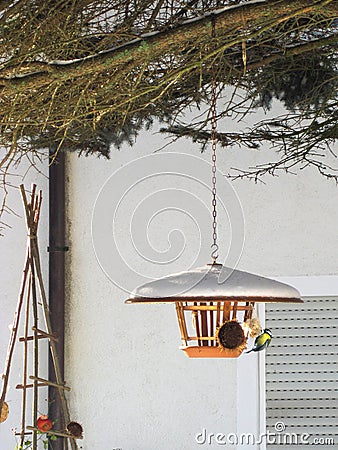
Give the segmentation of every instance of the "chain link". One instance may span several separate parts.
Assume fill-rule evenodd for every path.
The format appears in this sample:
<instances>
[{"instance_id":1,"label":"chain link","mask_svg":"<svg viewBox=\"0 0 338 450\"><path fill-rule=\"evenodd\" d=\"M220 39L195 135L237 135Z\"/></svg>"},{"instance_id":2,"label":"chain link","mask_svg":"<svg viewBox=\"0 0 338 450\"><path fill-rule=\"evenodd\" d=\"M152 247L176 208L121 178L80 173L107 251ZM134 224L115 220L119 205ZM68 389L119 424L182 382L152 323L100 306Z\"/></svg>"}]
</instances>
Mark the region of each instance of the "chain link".
<instances>
[{"instance_id":1,"label":"chain link","mask_svg":"<svg viewBox=\"0 0 338 450\"><path fill-rule=\"evenodd\" d=\"M216 179L216 152L217 130L217 113L216 104L217 100L216 89L216 72L215 63L213 60L211 69L212 71L211 101L211 133L212 155L212 219L213 217L212 226L213 232L212 237L213 239L211 256L214 264L215 264L218 257L217 230L217 202ZM215 38L215 19L213 16L212 21L212 38Z\"/></svg>"}]
</instances>

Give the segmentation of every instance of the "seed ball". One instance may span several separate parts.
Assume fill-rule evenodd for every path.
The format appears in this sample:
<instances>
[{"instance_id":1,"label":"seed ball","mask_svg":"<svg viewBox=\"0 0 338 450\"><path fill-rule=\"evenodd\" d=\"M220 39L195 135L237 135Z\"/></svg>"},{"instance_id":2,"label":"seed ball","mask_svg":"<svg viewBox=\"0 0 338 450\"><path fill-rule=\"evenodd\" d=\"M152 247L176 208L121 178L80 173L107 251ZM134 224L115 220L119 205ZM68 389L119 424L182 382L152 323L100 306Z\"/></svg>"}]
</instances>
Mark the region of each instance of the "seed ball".
<instances>
[{"instance_id":1,"label":"seed ball","mask_svg":"<svg viewBox=\"0 0 338 450\"><path fill-rule=\"evenodd\" d=\"M223 324L218 330L217 336L220 346L226 349L234 349L242 345L245 341L245 337L244 332L240 324L236 321L228 321Z\"/></svg>"},{"instance_id":2,"label":"seed ball","mask_svg":"<svg viewBox=\"0 0 338 450\"><path fill-rule=\"evenodd\" d=\"M67 431L73 436L77 438L81 438L83 433L83 429L81 425L78 423L74 421L71 422L67 424Z\"/></svg>"}]
</instances>

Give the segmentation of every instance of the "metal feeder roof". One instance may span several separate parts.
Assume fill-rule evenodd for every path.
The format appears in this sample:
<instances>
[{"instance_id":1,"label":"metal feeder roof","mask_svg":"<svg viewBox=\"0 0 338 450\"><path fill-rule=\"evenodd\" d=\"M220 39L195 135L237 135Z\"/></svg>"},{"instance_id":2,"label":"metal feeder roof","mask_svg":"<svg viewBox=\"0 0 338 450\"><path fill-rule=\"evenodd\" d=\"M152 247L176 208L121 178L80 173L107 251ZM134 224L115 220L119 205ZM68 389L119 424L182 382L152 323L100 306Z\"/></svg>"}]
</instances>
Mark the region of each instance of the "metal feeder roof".
<instances>
[{"instance_id":1,"label":"metal feeder roof","mask_svg":"<svg viewBox=\"0 0 338 450\"><path fill-rule=\"evenodd\" d=\"M226 267L221 264L210 264L205 266L188 271L170 275L154 281L150 282L138 287L131 295L131 297L125 303L173 303L181 301L186 302L206 301L215 302L233 301L264 302L268 303L281 302L303 303L299 292L294 288L286 284L250 273Z\"/></svg>"}]
</instances>

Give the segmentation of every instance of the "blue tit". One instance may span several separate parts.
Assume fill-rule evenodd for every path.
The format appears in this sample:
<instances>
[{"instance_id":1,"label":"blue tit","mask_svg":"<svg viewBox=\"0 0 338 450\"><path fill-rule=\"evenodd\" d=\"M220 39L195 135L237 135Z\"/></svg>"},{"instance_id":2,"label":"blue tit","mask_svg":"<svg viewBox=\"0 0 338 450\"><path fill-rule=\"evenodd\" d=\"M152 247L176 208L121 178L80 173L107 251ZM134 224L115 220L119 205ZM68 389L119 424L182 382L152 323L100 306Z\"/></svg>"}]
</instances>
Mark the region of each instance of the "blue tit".
<instances>
[{"instance_id":1,"label":"blue tit","mask_svg":"<svg viewBox=\"0 0 338 450\"><path fill-rule=\"evenodd\" d=\"M256 337L253 348L247 352L245 353L250 353L251 351L255 351L255 352L264 350L268 347L271 341L272 337L273 337L270 329L266 328L260 335Z\"/></svg>"}]
</instances>

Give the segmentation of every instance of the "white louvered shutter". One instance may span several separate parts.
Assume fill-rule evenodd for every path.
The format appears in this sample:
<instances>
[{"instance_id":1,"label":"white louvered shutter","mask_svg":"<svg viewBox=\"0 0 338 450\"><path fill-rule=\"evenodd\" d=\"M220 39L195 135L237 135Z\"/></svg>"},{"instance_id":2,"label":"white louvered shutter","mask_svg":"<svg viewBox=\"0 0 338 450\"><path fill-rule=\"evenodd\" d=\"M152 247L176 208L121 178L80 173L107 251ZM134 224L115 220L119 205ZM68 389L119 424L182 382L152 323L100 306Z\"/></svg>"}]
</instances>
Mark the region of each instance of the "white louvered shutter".
<instances>
[{"instance_id":1,"label":"white louvered shutter","mask_svg":"<svg viewBox=\"0 0 338 450\"><path fill-rule=\"evenodd\" d=\"M274 443L267 443L267 449L308 448L317 443L316 448L325 449L338 448L338 313L338 299L333 297L323 298L312 298L304 298L304 304L266 304L266 327L270 328L274 337L272 342L266 353L266 407L267 429L271 432L276 432L277 436ZM276 422L283 422L286 427L284 432L279 433L274 430ZM308 432L310 445L302 445L300 435ZM296 433L297 437L288 438L285 433ZM280 423L276 427L283 427Z\"/></svg>"}]
</instances>

